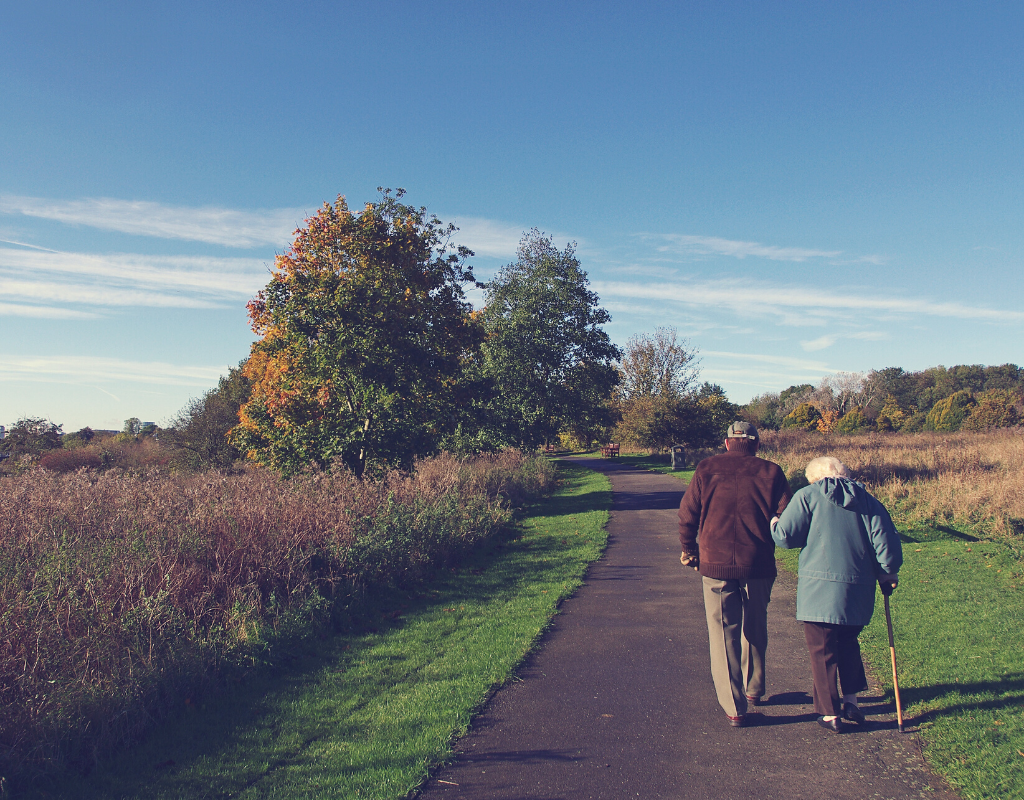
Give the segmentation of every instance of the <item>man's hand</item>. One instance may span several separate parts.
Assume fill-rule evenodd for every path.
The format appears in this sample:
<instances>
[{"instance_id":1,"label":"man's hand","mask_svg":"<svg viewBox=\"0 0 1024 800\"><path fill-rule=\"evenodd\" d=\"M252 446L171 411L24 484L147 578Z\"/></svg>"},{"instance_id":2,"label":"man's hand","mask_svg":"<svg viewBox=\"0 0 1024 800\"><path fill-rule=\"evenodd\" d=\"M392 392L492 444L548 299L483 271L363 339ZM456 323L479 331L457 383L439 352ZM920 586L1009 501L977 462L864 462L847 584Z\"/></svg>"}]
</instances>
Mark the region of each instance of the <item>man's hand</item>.
<instances>
[{"instance_id":1,"label":"man's hand","mask_svg":"<svg viewBox=\"0 0 1024 800\"><path fill-rule=\"evenodd\" d=\"M699 569L699 560L698 556L682 552L680 559L681 565L692 567L695 571Z\"/></svg>"},{"instance_id":2,"label":"man's hand","mask_svg":"<svg viewBox=\"0 0 1024 800\"><path fill-rule=\"evenodd\" d=\"M773 516L770 521L770 529L773 533L776 526L779 521L779 516Z\"/></svg>"},{"instance_id":3,"label":"man's hand","mask_svg":"<svg viewBox=\"0 0 1024 800\"><path fill-rule=\"evenodd\" d=\"M894 576L890 577L884 577L879 580L879 586L883 595L886 596L891 596L898 584L898 578Z\"/></svg>"}]
</instances>

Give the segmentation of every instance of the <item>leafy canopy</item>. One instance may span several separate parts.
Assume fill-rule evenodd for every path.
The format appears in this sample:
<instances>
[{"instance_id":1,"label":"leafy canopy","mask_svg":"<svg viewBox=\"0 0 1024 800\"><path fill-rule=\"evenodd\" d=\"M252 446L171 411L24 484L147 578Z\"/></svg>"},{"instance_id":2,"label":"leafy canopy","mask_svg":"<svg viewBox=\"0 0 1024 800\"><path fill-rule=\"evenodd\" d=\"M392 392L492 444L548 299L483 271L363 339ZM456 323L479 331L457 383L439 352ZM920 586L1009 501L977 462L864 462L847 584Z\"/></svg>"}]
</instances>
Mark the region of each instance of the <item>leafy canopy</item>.
<instances>
[{"instance_id":1,"label":"leafy canopy","mask_svg":"<svg viewBox=\"0 0 1024 800\"><path fill-rule=\"evenodd\" d=\"M495 394L489 424L494 445L516 445L528 448L556 439L564 430L582 438L610 422L607 401L619 378L613 363L621 354L601 326L611 320L608 312L599 306L599 296L589 289L589 280L575 255L575 245L569 244L560 252L551 238L534 229L520 241L516 261L502 268L487 286L483 321L488 336L483 347L485 375L493 381Z\"/></svg>"},{"instance_id":2,"label":"leafy canopy","mask_svg":"<svg viewBox=\"0 0 1024 800\"><path fill-rule=\"evenodd\" d=\"M248 306L252 328L259 337L242 372L251 385L249 400L240 409L240 423L232 432L232 442L252 460L290 474L310 464L326 466L338 458L359 475L369 463L406 466L417 456L432 452L453 423L452 407L458 404L462 390L462 363L478 349L483 332L471 317L462 286L475 279L465 260L473 254L464 247L452 248L449 242L456 228L399 201L405 192L382 190L381 201L367 204L359 215L351 212L343 198L325 205L298 230L290 250L277 258L271 282Z\"/></svg>"}]
</instances>

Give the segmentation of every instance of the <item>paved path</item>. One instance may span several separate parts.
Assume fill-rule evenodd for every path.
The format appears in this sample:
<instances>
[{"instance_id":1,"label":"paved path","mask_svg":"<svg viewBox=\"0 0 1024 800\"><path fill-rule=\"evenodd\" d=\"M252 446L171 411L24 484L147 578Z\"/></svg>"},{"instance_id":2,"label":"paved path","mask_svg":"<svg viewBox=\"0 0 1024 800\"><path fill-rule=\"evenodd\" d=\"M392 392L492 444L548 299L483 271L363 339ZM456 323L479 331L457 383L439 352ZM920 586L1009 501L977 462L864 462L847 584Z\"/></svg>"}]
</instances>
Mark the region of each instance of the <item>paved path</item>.
<instances>
[{"instance_id":1,"label":"paved path","mask_svg":"<svg viewBox=\"0 0 1024 800\"><path fill-rule=\"evenodd\" d=\"M589 459L579 462L609 474L615 494L606 555L590 569L584 586L563 606L543 644L518 672L518 678L497 693L456 748L456 759L429 782L419 797L491 800L609 798L758 798L792 800L807 798L926 798L946 800L956 797L925 770L914 735L896 733L892 705L883 705L879 691L862 706L877 728L838 736L816 726L810 695L810 673L801 625L794 620L795 580L781 576L775 587L769 615L770 634L767 669L769 704L757 709L756 724L742 729L731 729L715 699L710 673L700 576L679 566L676 515L683 485L673 477L639 470L612 460Z\"/></svg>"}]
</instances>

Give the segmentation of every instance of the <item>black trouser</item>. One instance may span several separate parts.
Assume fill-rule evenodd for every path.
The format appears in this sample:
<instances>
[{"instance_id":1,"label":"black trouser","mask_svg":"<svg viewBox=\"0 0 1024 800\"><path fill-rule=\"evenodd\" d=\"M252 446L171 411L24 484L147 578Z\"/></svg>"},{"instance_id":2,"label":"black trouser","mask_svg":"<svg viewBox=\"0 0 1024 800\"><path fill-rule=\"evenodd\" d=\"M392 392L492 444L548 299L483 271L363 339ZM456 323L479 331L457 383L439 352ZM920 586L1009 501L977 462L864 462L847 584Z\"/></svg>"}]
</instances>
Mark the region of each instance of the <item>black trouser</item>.
<instances>
[{"instance_id":1,"label":"black trouser","mask_svg":"<svg viewBox=\"0 0 1024 800\"><path fill-rule=\"evenodd\" d=\"M806 641L810 656L813 681L813 695L815 712L822 715L839 715L841 711L841 697L837 689L837 673L842 685L842 694L854 694L867 689L867 682L861 657L858 636L864 627L812 622L804 622Z\"/></svg>"}]
</instances>

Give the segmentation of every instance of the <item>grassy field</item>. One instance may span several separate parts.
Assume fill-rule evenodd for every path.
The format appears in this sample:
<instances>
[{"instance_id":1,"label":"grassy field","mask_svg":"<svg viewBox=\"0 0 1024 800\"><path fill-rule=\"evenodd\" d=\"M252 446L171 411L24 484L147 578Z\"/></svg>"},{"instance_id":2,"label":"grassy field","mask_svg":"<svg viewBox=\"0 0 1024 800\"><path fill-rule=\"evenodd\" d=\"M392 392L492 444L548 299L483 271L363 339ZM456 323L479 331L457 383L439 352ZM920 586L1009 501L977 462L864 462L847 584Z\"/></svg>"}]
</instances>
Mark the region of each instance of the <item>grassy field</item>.
<instances>
[{"instance_id":1,"label":"grassy field","mask_svg":"<svg viewBox=\"0 0 1024 800\"><path fill-rule=\"evenodd\" d=\"M557 495L535 507L513 535L499 542L459 570L415 592L378 595L374 612L359 632L295 649L287 666L244 685L215 703L187 705L173 723L164 725L145 742L105 769L37 793L35 797L115 798L401 798L425 779L430 768L451 753L452 740L466 730L472 714L498 685L506 681L546 627L560 600L576 590L588 565L603 552L611 493L606 477L577 468L564 467Z\"/></svg>"},{"instance_id":2,"label":"grassy field","mask_svg":"<svg viewBox=\"0 0 1024 800\"><path fill-rule=\"evenodd\" d=\"M905 561L899 587L891 601L901 690L907 727L920 732L926 761L967 800L1024 798L1024 540L1024 437L1009 432L965 434L933 434L839 437L767 435L763 455L782 464L791 477L813 457L829 453L843 460L889 508L903 536ZM873 621L861 636L864 655L879 683L891 692L890 656L880 593ZM778 551L780 562L795 573L798 551Z\"/></svg>"}]
</instances>

